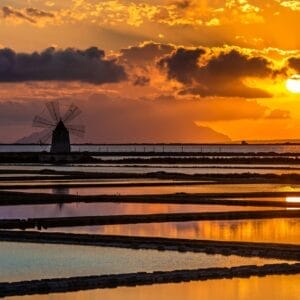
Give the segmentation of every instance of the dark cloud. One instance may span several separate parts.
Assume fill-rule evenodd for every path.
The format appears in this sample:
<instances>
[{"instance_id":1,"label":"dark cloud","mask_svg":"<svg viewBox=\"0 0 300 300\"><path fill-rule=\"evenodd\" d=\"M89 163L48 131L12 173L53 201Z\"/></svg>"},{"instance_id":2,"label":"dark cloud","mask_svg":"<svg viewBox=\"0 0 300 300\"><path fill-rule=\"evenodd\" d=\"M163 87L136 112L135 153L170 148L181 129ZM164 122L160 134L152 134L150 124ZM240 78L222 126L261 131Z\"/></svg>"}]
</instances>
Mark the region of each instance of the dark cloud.
<instances>
[{"instance_id":1,"label":"dark cloud","mask_svg":"<svg viewBox=\"0 0 300 300\"><path fill-rule=\"evenodd\" d=\"M205 67L203 71L206 74L223 78L231 78L252 77L267 77L273 73L272 65L266 58L257 56L253 57L239 52L236 50L231 50L229 53L222 52L216 57L211 59Z\"/></svg>"},{"instance_id":2,"label":"dark cloud","mask_svg":"<svg viewBox=\"0 0 300 300\"><path fill-rule=\"evenodd\" d=\"M290 67L297 71L298 72L300 72L300 57L293 57L289 58L288 62Z\"/></svg>"},{"instance_id":3,"label":"dark cloud","mask_svg":"<svg viewBox=\"0 0 300 300\"><path fill-rule=\"evenodd\" d=\"M133 84L137 86L144 86L149 84L150 82L150 78L145 76L136 76L133 81Z\"/></svg>"},{"instance_id":4,"label":"dark cloud","mask_svg":"<svg viewBox=\"0 0 300 300\"><path fill-rule=\"evenodd\" d=\"M24 13L20 11L8 6L4 6L3 8L2 6L2 13L4 18L7 18L12 17L25 20L31 23L36 23L36 21L32 18Z\"/></svg>"},{"instance_id":5,"label":"dark cloud","mask_svg":"<svg viewBox=\"0 0 300 300\"><path fill-rule=\"evenodd\" d=\"M48 12L34 8L27 8L23 10L18 10L9 6L3 6L2 9L2 16L5 18L12 18L19 19L27 21L31 23L37 23L39 19L48 18L53 18L55 17L53 13Z\"/></svg>"},{"instance_id":6,"label":"dark cloud","mask_svg":"<svg viewBox=\"0 0 300 300\"><path fill-rule=\"evenodd\" d=\"M201 55L205 53L205 50L200 48L199 49L191 50L183 48L178 48L175 52L159 61L158 65L167 68L168 76L171 79L175 79L183 83L189 83L194 80L194 77L196 77L199 70L198 61Z\"/></svg>"},{"instance_id":7,"label":"dark cloud","mask_svg":"<svg viewBox=\"0 0 300 300\"><path fill-rule=\"evenodd\" d=\"M27 8L26 11L27 15L28 15L35 18L52 18L56 16L52 13L51 13L34 8Z\"/></svg>"},{"instance_id":8,"label":"dark cloud","mask_svg":"<svg viewBox=\"0 0 300 300\"><path fill-rule=\"evenodd\" d=\"M277 75L278 71L273 69L272 63L263 57L257 56L250 56L233 49L228 52L223 51L216 55L212 56L203 57L203 61L198 62L206 52L203 48L193 49L189 49L179 48L171 54L162 59L159 63L159 66L167 71L167 75L169 79L174 79L186 85L181 94L198 94L202 96L218 96L255 98L260 97L270 97L271 95L265 91L257 88L248 87L243 83L243 79L250 77L257 78L264 78Z\"/></svg>"},{"instance_id":9,"label":"dark cloud","mask_svg":"<svg viewBox=\"0 0 300 300\"><path fill-rule=\"evenodd\" d=\"M155 59L159 59L164 56L164 55L169 54L175 49L174 46L166 44L161 44L152 42L148 42L137 46L133 46L125 49L121 49L120 52L121 53L120 60L122 62L130 64L138 64L141 66L145 64L145 63L149 63L155 61Z\"/></svg>"},{"instance_id":10,"label":"dark cloud","mask_svg":"<svg viewBox=\"0 0 300 300\"><path fill-rule=\"evenodd\" d=\"M178 0L173 2L177 7L181 9L185 9L189 7L190 7L191 3L191 1L189 0Z\"/></svg>"},{"instance_id":11,"label":"dark cloud","mask_svg":"<svg viewBox=\"0 0 300 300\"><path fill-rule=\"evenodd\" d=\"M21 53L17 53L10 49L0 49L0 82L12 82L35 81L82 81L97 84L117 82L127 79L127 77L123 67L119 65L113 60L106 60L104 51L94 47L84 50L79 50L71 48L63 50L57 50L53 48L49 48L39 53L35 52L30 54Z\"/></svg>"}]
</instances>

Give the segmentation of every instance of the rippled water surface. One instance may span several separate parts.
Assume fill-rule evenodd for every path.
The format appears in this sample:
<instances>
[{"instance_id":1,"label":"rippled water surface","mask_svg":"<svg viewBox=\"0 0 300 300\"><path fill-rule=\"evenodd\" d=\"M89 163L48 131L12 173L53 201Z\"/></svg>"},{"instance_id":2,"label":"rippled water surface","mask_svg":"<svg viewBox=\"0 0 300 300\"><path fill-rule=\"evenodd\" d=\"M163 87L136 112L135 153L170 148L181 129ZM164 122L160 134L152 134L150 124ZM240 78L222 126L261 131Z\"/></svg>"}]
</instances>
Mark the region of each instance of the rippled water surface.
<instances>
[{"instance_id":1,"label":"rippled water surface","mask_svg":"<svg viewBox=\"0 0 300 300\"><path fill-rule=\"evenodd\" d=\"M166 204L120 203L69 203L67 204L57 204L35 205L0 206L0 218L3 219L27 218L60 217L89 216L114 215L150 214L163 213L181 213L204 212L220 212L233 211L258 210L275 209L270 207L254 207L236 206L214 205L188 205Z\"/></svg>"},{"instance_id":2,"label":"rippled water surface","mask_svg":"<svg viewBox=\"0 0 300 300\"><path fill-rule=\"evenodd\" d=\"M211 300L215 299L222 300L265 300L269 299L280 300L299 300L300 288L300 275L291 275L289 276L280 276L254 277L242 279L236 279L197 281L185 283L173 284L165 284L148 286L126 287L112 289L94 290L70 293L32 296L18 297L13 297L8 299L15 300L94 300L98 299L117 300L151 300L155 299L176 300L193 300L197 299L206 300Z\"/></svg>"},{"instance_id":3,"label":"rippled water surface","mask_svg":"<svg viewBox=\"0 0 300 300\"><path fill-rule=\"evenodd\" d=\"M118 248L96 247L86 246L39 244L29 244L2 242L0 244L0 282L28 280L46 278L50 278L112 274L140 272L165 271L169 271L179 269L192 269L214 267L227 267L241 265L256 264L260 265L268 263L277 263L282 261L273 259L247 258L236 256L209 255L201 253L183 253L168 251L144 250L137 250Z\"/></svg>"},{"instance_id":4,"label":"rippled water surface","mask_svg":"<svg viewBox=\"0 0 300 300\"><path fill-rule=\"evenodd\" d=\"M208 184L178 185L170 185L154 186L129 186L125 187L121 186L115 187L107 187L103 186L91 187L80 187L64 186L60 188L59 184L53 188L30 188L34 184L29 183L29 187L25 189L16 189L16 191L35 193L71 194L76 195L129 195L162 194L185 193L245 193L245 197L247 197L246 193L253 192L300 192L300 184ZM14 190L12 187L10 190Z\"/></svg>"},{"instance_id":5,"label":"rippled water surface","mask_svg":"<svg viewBox=\"0 0 300 300\"><path fill-rule=\"evenodd\" d=\"M82 233L105 234L144 236L193 239L202 239L228 241L266 242L277 243L283 243L300 244L300 219L283 219L242 220L222 221L177 222L142 224L116 225L64 228L56 228L51 231L58 231Z\"/></svg>"},{"instance_id":6,"label":"rippled water surface","mask_svg":"<svg viewBox=\"0 0 300 300\"><path fill-rule=\"evenodd\" d=\"M154 172L162 172L188 174L235 174L250 173L267 174L271 173L276 174L289 174L293 173L300 174L300 165L254 165L236 164L232 165L228 164L191 164L170 164L163 164L159 165L155 164L131 164L133 165L125 164L71 164L63 165L37 164L0 164L0 170L39 171L46 169L58 171L78 172L76 171L85 172L116 173L138 173L142 174Z\"/></svg>"}]
</instances>

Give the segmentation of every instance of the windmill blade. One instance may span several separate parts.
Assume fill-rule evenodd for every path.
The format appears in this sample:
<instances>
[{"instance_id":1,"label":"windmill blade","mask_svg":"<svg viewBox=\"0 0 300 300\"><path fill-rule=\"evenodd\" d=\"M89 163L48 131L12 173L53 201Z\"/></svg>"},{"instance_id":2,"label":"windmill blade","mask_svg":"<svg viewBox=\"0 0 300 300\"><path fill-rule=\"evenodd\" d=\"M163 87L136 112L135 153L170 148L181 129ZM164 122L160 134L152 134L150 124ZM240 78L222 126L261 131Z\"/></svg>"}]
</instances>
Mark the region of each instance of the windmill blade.
<instances>
[{"instance_id":1,"label":"windmill blade","mask_svg":"<svg viewBox=\"0 0 300 300\"><path fill-rule=\"evenodd\" d=\"M69 130L69 133L78 137L84 137L85 131L85 126L81 125L67 125L67 129Z\"/></svg>"},{"instance_id":2,"label":"windmill blade","mask_svg":"<svg viewBox=\"0 0 300 300\"><path fill-rule=\"evenodd\" d=\"M60 121L61 117L60 113L59 104L56 100L56 102L52 101L53 102L48 102L47 101L46 106L51 117L53 121L55 121L57 123Z\"/></svg>"},{"instance_id":3,"label":"windmill blade","mask_svg":"<svg viewBox=\"0 0 300 300\"><path fill-rule=\"evenodd\" d=\"M54 128L55 126L55 124L51 121L45 118L39 116L35 116L33 120L32 126L34 127L45 128Z\"/></svg>"},{"instance_id":4,"label":"windmill blade","mask_svg":"<svg viewBox=\"0 0 300 300\"><path fill-rule=\"evenodd\" d=\"M66 112L62 118L62 120L65 124L72 121L73 120L83 112L79 109L79 107L74 104L71 104L69 108Z\"/></svg>"},{"instance_id":5,"label":"windmill blade","mask_svg":"<svg viewBox=\"0 0 300 300\"><path fill-rule=\"evenodd\" d=\"M40 145L47 144L49 143L52 136L52 131L50 130L46 130L42 136L38 139L38 141Z\"/></svg>"}]
</instances>

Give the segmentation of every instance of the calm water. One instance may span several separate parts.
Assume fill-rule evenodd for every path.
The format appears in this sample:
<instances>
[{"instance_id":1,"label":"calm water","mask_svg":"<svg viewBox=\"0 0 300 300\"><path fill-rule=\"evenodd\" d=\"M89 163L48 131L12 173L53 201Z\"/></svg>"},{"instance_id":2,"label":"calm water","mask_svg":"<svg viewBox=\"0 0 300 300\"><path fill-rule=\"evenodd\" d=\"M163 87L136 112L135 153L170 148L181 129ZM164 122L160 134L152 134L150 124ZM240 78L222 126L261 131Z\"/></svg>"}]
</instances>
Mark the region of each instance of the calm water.
<instances>
[{"instance_id":1,"label":"calm water","mask_svg":"<svg viewBox=\"0 0 300 300\"><path fill-rule=\"evenodd\" d=\"M94 164L92 165L86 164L54 165L44 164L0 164L0 170L32 171L40 171L46 169L57 171L80 172L116 173L135 173L142 174L154 172L162 172L186 174L231 174L238 173L236 174L250 173L267 174L271 173L276 174L299 174L300 170L299 165L244 165L200 165L179 165L173 164L172 166L166 165L147 165L143 164L139 166L136 164L132 165L124 164Z\"/></svg>"},{"instance_id":2,"label":"calm water","mask_svg":"<svg viewBox=\"0 0 300 300\"><path fill-rule=\"evenodd\" d=\"M2 185L3 186L16 186L20 185L37 186L53 185L57 186L62 185L70 185L68 186L78 185L82 186L87 185L118 185L122 186L123 185L138 184L142 185L153 184L160 184L162 185L172 183L190 183L197 184L202 183L207 183L210 181L184 181L180 180L176 181L175 180L153 179L140 179L136 178L132 179L66 179L62 178L58 179L47 179L43 180L37 179L24 180L24 179L19 180L14 178L13 180L5 181L0 181L0 189Z\"/></svg>"},{"instance_id":3,"label":"calm water","mask_svg":"<svg viewBox=\"0 0 300 300\"><path fill-rule=\"evenodd\" d=\"M95 290L69 293L19 297L13 297L8 299L15 300L96 300L100 299L111 300L151 300L155 299L178 300L193 300L197 299L206 300L265 300L269 299L280 300L299 300L300 290L300 275L292 275L288 276L280 276L254 277L242 279L235 279L199 281L175 284L165 284L148 286L128 287L112 289Z\"/></svg>"},{"instance_id":4,"label":"calm water","mask_svg":"<svg viewBox=\"0 0 300 300\"><path fill-rule=\"evenodd\" d=\"M300 184L223 184L211 184L189 185L156 186L120 187L70 187L59 188L59 182L55 188L37 188L15 189L18 191L33 193L45 193L62 194L85 195L139 195L184 193L238 193L261 192L300 192ZM32 182L27 184L32 185ZM42 184L36 185L37 186L41 186ZM5 183L1 184L5 186Z\"/></svg>"},{"instance_id":5,"label":"calm water","mask_svg":"<svg viewBox=\"0 0 300 300\"><path fill-rule=\"evenodd\" d=\"M186 205L166 204L120 203L69 203L67 204L58 204L36 205L1 206L0 207L0 218L4 219L26 218L60 217L89 216L136 214L174 213L206 212L242 211L249 210L263 210L270 209L274 210L274 208L268 207L253 207L235 206L213 205Z\"/></svg>"},{"instance_id":6,"label":"calm water","mask_svg":"<svg viewBox=\"0 0 300 300\"><path fill-rule=\"evenodd\" d=\"M300 145L242 145L237 144L235 145L231 144L223 145L189 145L185 144L179 145L163 145L155 144L151 145L147 144L143 145L139 145L72 145L72 151L109 152L180 152L215 152L220 153L224 152L241 153L266 153L270 152L283 153L300 153ZM30 145L0 145L0 152L32 152L49 151L50 146Z\"/></svg>"},{"instance_id":7,"label":"calm water","mask_svg":"<svg viewBox=\"0 0 300 300\"><path fill-rule=\"evenodd\" d=\"M0 270L6 270L0 273L0 282L11 281L31 280L45 278L58 278L74 276L82 276L112 274L129 273L139 272L168 271L179 269L191 269L215 267L225 267L254 264L260 265L272 263L279 263L285 261L280 260L256 258L247 258L236 256L208 255L203 253L183 253L168 251L144 250L137 250L117 248L66 245L36 244L29 244L2 242L0 244Z\"/></svg>"},{"instance_id":8,"label":"calm water","mask_svg":"<svg viewBox=\"0 0 300 300\"><path fill-rule=\"evenodd\" d=\"M51 231L58 231L78 233L105 234L143 236L162 237L175 238L198 239L229 241L265 242L300 244L300 219L283 219L242 220L222 221L177 222L142 224L116 225L64 228L56 228Z\"/></svg>"}]
</instances>

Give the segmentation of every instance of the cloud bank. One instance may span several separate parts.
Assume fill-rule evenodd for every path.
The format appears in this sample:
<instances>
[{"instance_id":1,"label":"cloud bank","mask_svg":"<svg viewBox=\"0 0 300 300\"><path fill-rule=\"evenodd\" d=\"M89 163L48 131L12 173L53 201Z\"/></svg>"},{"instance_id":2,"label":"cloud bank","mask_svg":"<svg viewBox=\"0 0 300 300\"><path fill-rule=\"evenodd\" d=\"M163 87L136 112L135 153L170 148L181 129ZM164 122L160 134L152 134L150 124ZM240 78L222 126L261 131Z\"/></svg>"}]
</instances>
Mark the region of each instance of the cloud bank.
<instances>
[{"instance_id":1,"label":"cloud bank","mask_svg":"<svg viewBox=\"0 0 300 300\"><path fill-rule=\"evenodd\" d=\"M54 48L49 48L39 53L35 52L30 54L21 53L17 53L10 49L0 49L0 82L12 82L35 81L80 81L89 83L98 84L118 82L126 79L126 74L124 68L116 63L114 60L106 60L104 51L94 47L84 50L79 50L71 48L63 50L57 50Z\"/></svg>"},{"instance_id":2,"label":"cloud bank","mask_svg":"<svg viewBox=\"0 0 300 300\"><path fill-rule=\"evenodd\" d=\"M201 48L191 49L180 48L169 55L161 59L158 64L161 68L166 70L169 79L174 79L180 82L185 86L181 92L183 94L191 93L192 94L197 94L203 97L211 96L230 97L263 98L271 97L271 94L261 89L247 86L243 81L248 78L267 78L278 75L281 71L276 70L271 61L262 56L251 56L236 49L222 50L217 53L213 53L208 49Z\"/></svg>"}]
</instances>

